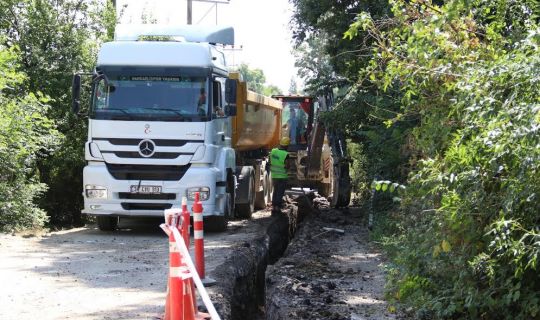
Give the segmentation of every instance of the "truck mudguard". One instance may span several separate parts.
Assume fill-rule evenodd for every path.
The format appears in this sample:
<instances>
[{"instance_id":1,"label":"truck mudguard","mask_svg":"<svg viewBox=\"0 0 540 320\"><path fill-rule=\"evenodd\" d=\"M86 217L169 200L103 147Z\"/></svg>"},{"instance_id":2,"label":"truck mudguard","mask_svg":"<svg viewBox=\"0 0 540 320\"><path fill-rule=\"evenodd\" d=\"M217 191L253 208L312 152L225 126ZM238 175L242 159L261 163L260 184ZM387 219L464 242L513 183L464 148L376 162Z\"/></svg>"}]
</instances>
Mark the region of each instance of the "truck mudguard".
<instances>
[{"instance_id":1,"label":"truck mudguard","mask_svg":"<svg viewBox=\"0 0 540 320\"><path fill-rule=\"evenodd\" d=\"M236 197L235 198L236 204L247 204L249 201L249 189L250 185L249 182L253 174L253 170L254 170L252 166L237 166L235 172L237 179Z\"/></svg>"}]
</instances>

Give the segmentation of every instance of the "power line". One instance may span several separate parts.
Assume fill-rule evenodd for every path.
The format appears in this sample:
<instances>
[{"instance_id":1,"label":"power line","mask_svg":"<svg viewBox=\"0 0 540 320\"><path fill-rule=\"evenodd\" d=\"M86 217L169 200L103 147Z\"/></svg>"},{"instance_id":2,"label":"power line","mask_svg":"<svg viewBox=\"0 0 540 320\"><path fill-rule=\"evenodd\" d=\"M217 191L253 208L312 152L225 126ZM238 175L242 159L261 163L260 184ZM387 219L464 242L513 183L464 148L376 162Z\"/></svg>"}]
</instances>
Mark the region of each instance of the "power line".
<instances>
[{"instance_id":1,"label":"power line","mask_svg":"<svg viewBox=\"0 0 540 320\"><path fill-rule=\"evenodd\" d=\"M216 14L216 23L217 25L218 15L218 4L229 4L231 0L187 0L187 24L190 25L192 24L192 5L193 1L200 2L210 3L214 3L215 10ZM213 7L211 7L205 15L200 19L199 23L205 18Z\"/></svg>"}]
</instances>

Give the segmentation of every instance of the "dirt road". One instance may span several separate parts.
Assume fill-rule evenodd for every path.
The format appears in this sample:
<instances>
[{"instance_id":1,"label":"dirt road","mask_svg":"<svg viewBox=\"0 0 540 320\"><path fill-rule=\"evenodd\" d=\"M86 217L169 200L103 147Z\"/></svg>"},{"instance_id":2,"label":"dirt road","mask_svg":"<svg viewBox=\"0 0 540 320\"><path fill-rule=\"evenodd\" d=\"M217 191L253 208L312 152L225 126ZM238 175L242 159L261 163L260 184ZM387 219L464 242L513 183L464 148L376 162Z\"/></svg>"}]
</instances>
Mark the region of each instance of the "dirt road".
<instances>
[{"instance_id":1,"label":"dirt road","mask_svg":"<svg viewBox=\"0 0 540 320\"><path fill-rule=\"evenodd\" d=\"M32 237L0 235L0 319L156 319L163 311L167 279L168 247L167 238L158 226L162 219L121 220L119 232L101 232L94 226L50 233ZM230 221L227 233L205 233L207 275L211 276L213 268L223 262L234 246L257 237L269 220L269 212L261 211L254 214L252 221Z\"/></svg>"},{"instance_id":2,"label":"dirt road","mask_svg":"<svg viewBox=\"0 0 540 320\"><path fill-rule=\"evenodd\" d=\"M266 319L275 320L283 319L366 320L403 319L402 315L394 312L384 299L385 276L384 271L384 257L369 240L368 231L363 222L363 214L359 207L341 210L323 209L307 217L281 259L274 265L268 268L266 274Z\"/></svg>"},{"instance_id":3,"label":"dirt road","mask_svg":"<svg viewBox=\"0 0 540 320\"><path fill-rule=\"evenodd\" d=\"M314 210L309 201L303 198L298 207L291 202L281 215L271 216L269 211L256 212L252 220L231 221L227 232L205 234L205 247L207 276L217 279L218 283L208 291L220 315L226 319L253 319L256 313L262 319L333 319L337 320L402 319L390 309L383 297L384 275L383 266L384 258L369 242L367 230L362 223L362 213L356 209L342 211L329 209ZM162 219L150 220L121 220L120 230L113 232L101 232L94 226L50 233L31 237L0 235L0 319L157 319L163 312L167 279L168 239L158 227ZM297 226L301 226L282 258L272 266L266 266L280 258ZM307 216L300 225L300 216Z\"/></svg>"}]
</instances>

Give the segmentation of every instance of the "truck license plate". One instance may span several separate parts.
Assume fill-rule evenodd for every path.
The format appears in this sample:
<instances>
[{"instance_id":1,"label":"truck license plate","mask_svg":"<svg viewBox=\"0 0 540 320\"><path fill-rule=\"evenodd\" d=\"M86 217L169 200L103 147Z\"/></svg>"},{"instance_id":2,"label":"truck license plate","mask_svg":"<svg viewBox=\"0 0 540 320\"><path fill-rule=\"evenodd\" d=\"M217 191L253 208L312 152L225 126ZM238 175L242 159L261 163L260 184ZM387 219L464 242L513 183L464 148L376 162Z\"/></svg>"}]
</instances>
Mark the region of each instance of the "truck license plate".
<instances>
[{"instance_id":1,"label":"truck license plate","mask_svg":"<svg viewBox=\"0 0 540 320\"><path fill-rule=\"evenodd\" d=\"M140 185L131 185L130 188L130 192L132 193L151 194L158 194L162 192L162 187L160 186Z\"/></svg>"}]
</instances>

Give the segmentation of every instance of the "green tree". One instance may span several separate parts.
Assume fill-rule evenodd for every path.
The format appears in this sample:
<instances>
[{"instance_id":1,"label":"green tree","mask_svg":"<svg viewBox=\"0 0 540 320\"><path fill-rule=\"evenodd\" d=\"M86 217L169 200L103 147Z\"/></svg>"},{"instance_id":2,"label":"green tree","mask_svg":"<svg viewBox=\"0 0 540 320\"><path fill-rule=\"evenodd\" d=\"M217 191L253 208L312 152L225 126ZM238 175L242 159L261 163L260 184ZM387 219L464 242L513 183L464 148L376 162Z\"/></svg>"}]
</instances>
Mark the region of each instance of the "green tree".
<instances>
[{"instance_id":1,"label":"green tree","mask_svg":"<svg viewBox=\"0 0 540 320\"><path fill-rule=\"evenodd\" d=\"M0 120L0 182L0 231L8 231L28 228L41 227L47 220L45 212L36 206L35 201L48 187L39 181L39 173L36 168L36 162L44 154L52 152L59 143L60 134L58 133L52 120L48 119L46 115L50 107L46 104L51 100L39 92L33 93L27 91L22 83L27 79L24 74L18 71L16 47L10 50L0 46Z\"/></svg>"},{"instance_id":2,"label":"green tree","mask_svg":"<svg viewBox=\"0 0 540 320\"><path fill-rule=\"evenodd\" d=\"M299 92L297 84L293 76L290 81L289 92L289 94L298 94Z\"/></svg>"},{"instance_id":3,"label":"green tree","mask_svg":"<svg viewBox=\"0 0 540 320\"><path fill-rule=\"evenodd\" d=\"M238 71L242 76L243 80L247 82L248 89L260 94L270 96L274 94L280 94L281 90L277 87L273 85L266 85L266 78L263 71L260 69L251 69L248 64L243 63L238 67Z\"/></svg>"},{"instance_id":4,"label":"green tree","mask_svg":"<svg viewBox=\"0 0 540 320\"><path fill-rule=\"evenodd\" d=\"M324 92L336 86L347 91L337 102L335 111L323 116L326 121L345 130L354 141L360 143L369 177L377 176L407 184L406 192L400 196L401 206L387 216L384 243L393 260L389 272L389 298L413 306L416 319L538 319L539 292L538 259L540 251L538 185L538 109L539 8L537 1L484 0L414 1L368 1L292 0L296 7L293 21L300 71L312 92Z\"/></svg>"},{"instance_id":5,"label":"green tree","mask_svg":"<svg viewBox=\"0 0 540 320\"><path fill-rule=\"evenodd\" d=\"M38 161L40 180L50 187L41 201L41 207L46 210L51 217L51 222L55 224L64 224L80 223L80 210L82 206L82 169L84 165L83 147L86 134L86 119L74 117L70 110L70 92L72 73L79 71L90 71L95 63L97 49L102 42L112 38L116 17L112 6L109 2L94 0L75 1L29 0L19 1L7 0L0 3L0 44L7 48L20 47L19 69L28 75L23 84L32 92L40 91L51 98L48 116L56 122L59 130L65 135L61 148L54 154L42 154Z\"/></svg>"},{"instance_id":6,"label":"green tree","mask_svg":"<svg viewBox=\"0 0 540 320\"><path fill-rule=\"evenodd\" d=\"M408 159L414 156L408 146L410 128L414 123L414 119L407 119L393 126L391 130L387 130L385 121L394 118L400 107L396 102L400 95L399 90L392 90L382 93L373 85L362 71L369 65L373 50L372 45L375 39L367 32L359 30L356 37L344 39L343 35L354 21L358 12L367 11L373 16L389 21L390 5L385 1L355 1L349 0L337 2L328 0L319 1L309 0L294 0L295 10L293 17L293 36L296 41L294 52L297 59L296 66L306 85L306 91L310 94L319 95L337 92L335 110L322 116L329 127L341 127L353 143L362 143L360 148L369 160L361 165L368 173L358 175L370 180L377 176L383 176L389 179L404 182L410 169ZM368 181L357 181L364 186L369 185Z\"/></svg>"},{"instance_id":7,"label":"green tree","mask_svg":"<svg viewBox=\"0 0 540 320\"><path fill-rule=\"evenodd\" d=\"M248 89L254 91L258 93L262 93L263 91L266 80L264 73L261 69L251 69L248 64L243 63L238 67L238 71L242 76L243 80L248 84Z\"/></svg>"},{"instance_id":8,"label":"green tree","mask_svg":"<svg viewBox=\"0 0 540 320\"><path fill-rule=\"evenodd\" d=\"M327 39L324 32L320 31L317 37L311 37L300 43L294 48L293 53L296 59L295 65L298 69L298 75L305 81L305 90L313 94L322 94L338 87L348 86L349 82L344 77L340 77L334 70L329 54L325 50Z\"/></svg>"},{"instance_id":9,"label":"green tree","mask_svg":"<svg viewBox=\"0 0 540 320\"><path fill-rule=\"evenodd\" d=\"M280 88L274 85L269 85L264 87L262 94L266 96L278 95L282 94L282 92Z\"/></svg>"},{"instance_id":10,"label":"green tree","mask_svg":"<svg viewBox=\"0 0 540 320\"><path fill-rule=\"evenodd\" d=\"M538 4L533 1L470 1L454 0L441 5L426 1L413 2L397 1L393 3L391 20L374 19L368 11L360 14L343 37L352 38L367 34L375 40L371 49L373 53L368 64L360 71L381 94L400 92L390 95L392 103L399 106L393 117L384 121L389 130L408 119L417 119L411 127L409 145L420 160L413 165L399 213L393 216L397 225L388 242L395 266L391 271L391 296L398 301L415 306L416 317L444 319L536 319L540 313L538 259L540 252L538 181L538 135L532 134L539 125L539 59Z\"/></svg>"}]
</instances>

